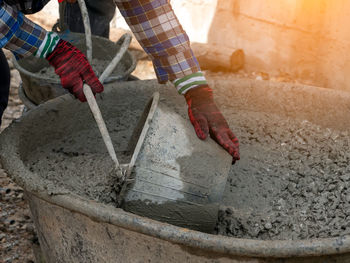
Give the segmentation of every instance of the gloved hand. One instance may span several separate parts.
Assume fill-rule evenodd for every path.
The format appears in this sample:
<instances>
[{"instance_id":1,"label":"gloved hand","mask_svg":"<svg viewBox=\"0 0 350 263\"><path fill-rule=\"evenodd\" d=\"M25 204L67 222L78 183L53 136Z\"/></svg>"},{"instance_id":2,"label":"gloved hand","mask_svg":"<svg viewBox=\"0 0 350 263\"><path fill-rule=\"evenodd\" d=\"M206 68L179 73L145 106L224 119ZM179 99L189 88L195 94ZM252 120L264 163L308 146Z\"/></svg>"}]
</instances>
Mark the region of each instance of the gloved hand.
<instances>
[{"instance_id":1,"label":"gloved hand","mask_svg":"<svg viewBox=\"0 0 350 263\"><path fill-rule=\"evenodd\" d=\"M208 134L219 144L233 157L233 163L240 159L239 150L239 144L238 140L234 134L230 129L225 119L213 100L213 92L209 86L206 85L191 89L184 94L188 105L188 115L198 137L203 140L207 138Z\"/></svg>"},{"instance_id":2,"label":"gloved hand","mask_svg":"<svg viewBox=\"0 0 350 263\"><path fill-rule=\"evenodd\" d=\"M54 49L46 58L49 62L55 69L56 74L60 75L62 87L67 89L77 98L82 102L87 101L83 92L83 84L84 82L90 86L94 94L102 92L104 89L102 85L93 71L92 68L84 54L79 50L68 42L61 39L59 41Z\"/></svg>"}]
</instances>

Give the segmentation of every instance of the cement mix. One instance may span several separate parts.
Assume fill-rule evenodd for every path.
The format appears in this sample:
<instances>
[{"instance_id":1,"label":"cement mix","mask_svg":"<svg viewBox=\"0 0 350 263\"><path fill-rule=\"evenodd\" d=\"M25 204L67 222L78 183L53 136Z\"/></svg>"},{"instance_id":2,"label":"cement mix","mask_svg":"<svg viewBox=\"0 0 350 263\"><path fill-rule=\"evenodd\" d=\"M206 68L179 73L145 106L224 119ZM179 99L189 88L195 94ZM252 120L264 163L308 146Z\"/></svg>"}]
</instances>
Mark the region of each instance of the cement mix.
<instances>
[{"instance_id":1,"label":"cement mix","mask_svg":"<svg viewBox=\"0 0 350 263\"><path fill-rule=\"evenodd\" d=\"M241 160L231 169L224 196L223 203L226 207L221 209L217 226L218 234L237 237L260 239L300 239L323 238L350 234L350 165L349 167L350 154L347 150L350 140L347 132L338 132L334 130L325 129L306 121L299 122L291 119L283 119L276 115L252 112L241 112L233 113L228 106L222 109L241 142Z\"/></svg>"},{"instance_id":2,"label":"cement mix","mask_svg":"<svg viewBox=\"0 0 350 263\"><path fill-rule=\"evenodd\" d=\"M37 152L33 153L26 162L31 166L31 171L38 173L43 177L48 179L58 186L62 186L68 190L97 201L109 204L113 204L117 201L114 187L115 183L115 179L112 175L112 171L114 164L107 152L101 136L96 127L92 127L93 129L82 131L78 133L72 134L72 137L54 141L39 148ZM126 151L133 128L136 124L142 112L129 109L106 121L106 125L115 127L116 128L108 130L113 141L118 159L121 164L130 162L131 154Z\"/></svg>"},{"instance_id":3,"label":"cement mix","mask_svg":"<svg viewBox=\"0 0 350 263\"><path fill-rule=\"evenodd\" d=\"M322 128L312 123L283 117L279 115L235 110L222 96L218 98L218 104L241 143L241 160L231 168L217 225L217 234L244 238L263 239L304 239L344 235L350 233L350 168L348 164L350 155L347 151L349 144L348 133ZM88 129L72 133L69 137L54 140L47 144L38 146L35 151L26 156L25 164L42 177L77 194L108 204L114 204L116 197L114 193L113 182L109 172L113 165L105 149L97 129L92 122ZM117 150L118 157L127 162L129 154L126 149L132 132L142 111L131 106L126 99L123 110L116 112L107 119L113 141Z\"/></svg>"},{"instance_id":4,"label":"cement mix","mask_svg":"<svg viewBox=\"0 0 350 263\"><path fill-rule=\"evenodd\" d=\"M99 76L102 74L111 61L93 58L92 61L91 65L96 75ZM60 80L59 76L56 74L53 67L49 66L42 69L38 72L36 74L41 77L46 78L48 77L52 79ZM119 63L114 70L112 74L114 76L123 75L123 74L127 69L125 64L123 63Z\"/></svg>"}]
</instances>

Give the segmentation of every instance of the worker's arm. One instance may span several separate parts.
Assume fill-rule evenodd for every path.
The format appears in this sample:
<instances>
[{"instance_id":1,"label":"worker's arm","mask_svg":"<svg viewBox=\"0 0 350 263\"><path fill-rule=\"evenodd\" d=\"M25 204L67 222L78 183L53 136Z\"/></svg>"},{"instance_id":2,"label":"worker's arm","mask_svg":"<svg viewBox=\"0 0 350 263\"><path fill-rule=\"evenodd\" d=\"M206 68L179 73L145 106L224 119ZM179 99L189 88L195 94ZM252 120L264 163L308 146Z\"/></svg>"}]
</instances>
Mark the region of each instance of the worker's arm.
<instances>
[{"instance_id":1,"label":"worker's arm","mask_svg":"<svg viewBox=\"0 0 350 263\"><path fill-rule=\"evenodd\" d=\"M32 55L47 59L51 65L55 68L55 72L60 76L61 80L62 86L67 89L81 101L86 100L82 90L84 81L89 85L94 93L98 93L103 91L103 87L97 78L92 69L84 54L69 43L59 38L57 34L53 32L48 32L25 17L22 12L16 10L1 0L0 1L0 48L5 48L13 52L17 59Z\"/></svg>"},{"instance_id":2,"label":"worker's arm","mask_svg":"<svg viewBox=\"0 0 350 263\"><path fill-rule=\"evenodd\" d=\"M20 58L29 56L36 52L42 43L46 36L46 32L44 29L32 22L24 16L22 12L17 11L16 9L11 6L0 0L0 48L4 48L12 51L16 58Z\"/></svg>"},{"instance_id":3,"label":"worker's arm","mask_svg":"<svg viewBox=\"0 0 350 263\"><path fill-rule=\"evenodd\" d=\"M156 74L160 83L165 83L169 80L172 81L189 75L195 73L200 72L200 67L190 48L190 43L187 35L179 22L167 0L148 0L142 1L120 0L115 0L117 6L140 44L153 61ZM184 94L186 90L178 86L180 93Z\"/></svg>"},{"instance_id":4,"label":"worker's arm","mask_svg":"<svg viewBox=\"0 0 350 263\"><path fill-rule=\"evenodd\" d=\"M197 61L190 47L189 39L178 20L168 0L147 0L141 1L119 0L114 0L123 16L133 32L136 38L143 48L148 54L152 60L158 80L161 83L172 81L180 94L185 96L188 106L188 113L197 135L201 139L206 139L209 133L214 140L215 140L233 156L233 161L239 160L239 144L237 139L230 129L225 119L215 104L213 98L212 90L210 89Z\"/></svg>"}]
</instances>

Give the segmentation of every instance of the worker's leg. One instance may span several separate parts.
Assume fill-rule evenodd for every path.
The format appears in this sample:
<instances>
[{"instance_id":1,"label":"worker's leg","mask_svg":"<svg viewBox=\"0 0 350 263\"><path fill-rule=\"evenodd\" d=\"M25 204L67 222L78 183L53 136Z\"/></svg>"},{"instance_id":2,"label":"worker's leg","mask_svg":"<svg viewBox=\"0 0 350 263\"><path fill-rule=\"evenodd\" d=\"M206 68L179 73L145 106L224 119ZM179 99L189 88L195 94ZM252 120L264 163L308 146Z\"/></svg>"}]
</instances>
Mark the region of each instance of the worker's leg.
<instances>
[{"instance_id":1,"label":"worker's leg","mask_svg":"<svg viewBox=\"0 0 350 263\"><path fill-rule=\"evenodd\" d=\"M0 49L0 98L0 126L3 113L7 106L8 102L9 91L10 85L10 71L9 66L7 62L7 60L2 50Z\"/></svg>"},{"instance_id":2,"label":"worker's leg","mask_svg":"<svg viewBox=\"0 0 350 263\"><path fill-rule=\"evenodd\" d=\"M116 6L112 0L86 0L87 9L88 9L91 27L92 34L104 37L109 38L109 25L113 17L115 12ZM84 33L84 27L79 6L77 1L76 3L72 4L67 3L65 8L64 15L64 21L70 31L75 32Z\"/></svg>"}]
</instances>

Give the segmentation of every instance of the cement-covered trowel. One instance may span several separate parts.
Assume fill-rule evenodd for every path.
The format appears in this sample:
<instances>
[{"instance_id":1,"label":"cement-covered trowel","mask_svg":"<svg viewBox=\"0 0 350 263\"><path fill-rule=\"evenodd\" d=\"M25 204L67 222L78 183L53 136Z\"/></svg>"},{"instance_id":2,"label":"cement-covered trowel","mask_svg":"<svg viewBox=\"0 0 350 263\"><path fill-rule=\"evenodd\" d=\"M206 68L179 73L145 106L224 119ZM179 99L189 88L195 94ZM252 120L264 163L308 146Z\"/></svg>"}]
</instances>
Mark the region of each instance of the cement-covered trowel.
<instances>
[{"instance_id":1,"label":"cement-covered trowel","mask_svg":"<svg viewBox=\"0 0 350 263\"><path fill-rule=\"evenodd\" d=\"M94 95L90 87L86 84L84 84L83 89L84 94L95 119L109 154L111 158L115 164L115 166L113 170L116 174L118 179L123 181L126 173L126 170L122 168L124 165L120 165L118 160L109 134ZM131 40L131 36L129 34L125 34L118 40L123 42L119 51L117 54L104 71L99 78L100 82L103 83L108 77L112 72L119 62L127 50L130 44Z\"/></svg>"},{"instance_id":2,"label":"cement-covered trowel","mask_svg":"<svg viewBox=\"0 0 350 263\"><path fill-rule=\"evenodd\" d=\"M119 180L123 181L125 180L126 172L127 170L121 165L120 164L117 158L113 144L105 123L103 119L102 115L97 103L94 95L90 87L86 84L84 84L83 89L86 98L92 113L96 121L97 125L99 129L108 152L115 165L115 166L112 171L113 175L115 173L118 179Z\"/></svg>"},{"instance_id":3,"label":"cement-covered trowel","mask_svg":"<svg viewBox=\"0 0 350 263\"><path fill-rule=\"evenodd\" d=\"M126 174L126 170L123 165L120 165L115 152L112 141L109 134L94 95L90 87L86 84L83 85L83 91L97 124L109 154L115 165L113 170L116 174L118 179L123 181ZM120 38L118 42L122 42L121 46L119 50L113 59L100 76L99 79L103 85L104 82L112 72L120 61L129 47L131 40L131 35L127 33ZM90 24L89 17L86 5L84 0L78 0L79 5L81 10L85 30L86 38L87 53L87 57L90 62L92 61L92 46L91 29Z\"/></svg>"}]
</instances>

